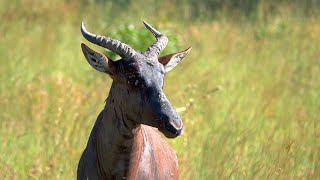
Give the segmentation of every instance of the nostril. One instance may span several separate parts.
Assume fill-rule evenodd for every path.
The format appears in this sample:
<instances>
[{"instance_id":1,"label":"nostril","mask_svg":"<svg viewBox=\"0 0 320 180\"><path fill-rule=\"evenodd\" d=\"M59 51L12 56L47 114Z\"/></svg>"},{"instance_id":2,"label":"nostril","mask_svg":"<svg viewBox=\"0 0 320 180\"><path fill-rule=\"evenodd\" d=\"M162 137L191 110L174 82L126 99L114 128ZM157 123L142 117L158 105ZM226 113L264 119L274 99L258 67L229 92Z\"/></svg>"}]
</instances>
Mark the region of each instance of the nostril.
<instances>
[{"instance_id":1,"label":"nostril","mask_svg":"<svg viewBox=\"0 0 320 180\"><path fill-rule=\"evenodd\" d=\"M159 122L158 127L159 125L158 129L167 137L172 138L179 136L182 132L183 126L180 117L174 114L170 115L166 114L162 114L161 116L157 116L160 118L158 118Z\"/></svg>"},{"instance_id":2,"label":"nostril","mask_svg":"<svg viewBox=\"0 0 320 180\"><path fill-rule=\"evenodd\" d=\"M166 130L175 135L180 135L182 130L182 126L181 128L177 128L173 126L173 125L168 122L164 122L164 126Z\"/></svg>"}]
</instances>

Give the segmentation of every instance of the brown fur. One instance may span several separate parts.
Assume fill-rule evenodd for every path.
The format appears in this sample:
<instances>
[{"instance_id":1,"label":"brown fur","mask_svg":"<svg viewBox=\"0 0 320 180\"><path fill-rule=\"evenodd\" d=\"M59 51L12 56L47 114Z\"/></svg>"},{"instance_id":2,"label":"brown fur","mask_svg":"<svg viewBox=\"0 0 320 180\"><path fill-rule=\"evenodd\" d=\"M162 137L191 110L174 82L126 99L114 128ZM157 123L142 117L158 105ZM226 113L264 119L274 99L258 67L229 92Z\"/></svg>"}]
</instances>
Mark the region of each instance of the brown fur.
<instances>
[{"instance_id":1,"label":"brown fur","mask_svg":"<svg viewBox=\"0 0 320 180\"><path fill-rule=\"evenodd\" d=\"M106 101L106 106L99 115L92 130L86 147L79 162L77 175L77 179L132 179L147 180L151 179L168 180L179 178L177 158L170 146L159 134L155 127L164 135L169 138L177 138L181 133L183 128L183 124L179 115L168 100L163 91L164 75L172 69L190 52L191 47L184 51L166 56L158 60L158 55L168 42L167 37L156 30L148 24L144 22L146 26L157 38L156 42L149 47L146 52L142 53L136 51L129 46L110 38L92 34L87 31L82 22L81 31L86 39L96 44L110 49L117 53L123 58L117 61L113 61L102 54L94 51L84 44L81 44L82 50L89 64L95 69L101 72L108 74L113 80L112 86ZM97 89L98 92L102 90Z\"/></svg>"}]
</instances>

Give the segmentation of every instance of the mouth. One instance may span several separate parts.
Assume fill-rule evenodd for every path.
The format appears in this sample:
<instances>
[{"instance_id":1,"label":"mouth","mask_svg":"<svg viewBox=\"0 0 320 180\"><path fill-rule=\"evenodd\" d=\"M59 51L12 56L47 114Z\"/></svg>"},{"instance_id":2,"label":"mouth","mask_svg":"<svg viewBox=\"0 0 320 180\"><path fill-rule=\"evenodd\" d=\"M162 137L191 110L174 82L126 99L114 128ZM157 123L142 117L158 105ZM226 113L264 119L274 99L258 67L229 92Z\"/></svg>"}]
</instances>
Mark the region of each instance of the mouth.
<instances>
[{"instance_id":1,"label":"mouth","mask_svg":"<svg viewBox=\"0 0 320 180\"><path fill-rule=\"evenodd\" d=\"M160 124L158 130L164 134L167 138L175 138L181 134L183 129L183 128L182 124L180 128L178 128L174 127L172 124L167 121L163 121L161 122L160 120Z\"/></svg>"}]
</instances>

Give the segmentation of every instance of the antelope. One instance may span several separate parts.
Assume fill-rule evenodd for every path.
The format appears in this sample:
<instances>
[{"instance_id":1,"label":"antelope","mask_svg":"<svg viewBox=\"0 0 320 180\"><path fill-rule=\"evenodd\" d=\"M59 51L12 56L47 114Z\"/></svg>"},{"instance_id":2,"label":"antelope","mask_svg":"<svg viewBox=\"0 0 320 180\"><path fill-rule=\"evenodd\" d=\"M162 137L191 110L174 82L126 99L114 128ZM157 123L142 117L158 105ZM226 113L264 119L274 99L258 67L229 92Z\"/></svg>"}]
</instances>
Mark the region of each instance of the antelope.
<instances>
[{"instance_id":1,"label":"antelope","mask_svg":"<svg viewBox=\"0 0 320 180\"><path fill-rule=\"evenodd\" d=\"M191 47L183 51L167 55L159 58L160 52L164 49L168 42L168 38L153 27L147 23L143 21L146 28L155 36L156 40L145 52L140 52L135 50L128 45L108 37L93 34L87 31L82 21L81 26L81 32L85 39L92 43L110 50L119 55L121 59L114 61L102 54L91 49L83 43L81 45L82 50L86 59L91 66L98 71L108 74L113 80L106 103L104 108L98 116L90 135L87 145L79 161L77 172L77 179L177 179L179 178L177 157L170 146L159 133L158 130L167 138L175 138L181 134L183 126L180 116L169 102L163 91L164 75L174 68L191 50ZM96 89L101 92L102 89Z\"/></svg>"}]
</instances>

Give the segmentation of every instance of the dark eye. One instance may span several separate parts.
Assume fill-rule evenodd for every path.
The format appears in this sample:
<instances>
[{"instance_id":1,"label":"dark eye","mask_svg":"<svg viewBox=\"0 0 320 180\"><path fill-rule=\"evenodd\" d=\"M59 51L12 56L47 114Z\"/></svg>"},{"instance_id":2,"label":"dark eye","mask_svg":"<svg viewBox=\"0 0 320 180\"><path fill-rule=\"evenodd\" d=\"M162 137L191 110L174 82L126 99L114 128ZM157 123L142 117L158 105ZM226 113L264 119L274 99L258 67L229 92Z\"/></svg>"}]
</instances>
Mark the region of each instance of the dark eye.
<instances>
[{"instance_id":1,"label":"dark eye","mask_svg":"<svg viewBox=\"0 0 320 180\"><path fill-rule=\"evenodd\" d=\"M130 74L132 75L128 75L127 82L128 84L134 87L144 87L144 82L142 78L141 78L139 74Z\"/></svg>"},{"instance_id":2,"label":"dark eye","mask_svg":"<svg viewBox=\"0 0 320 180\"><path fill-rule=\"evenodd\" d=\"M128 75L127 79L127 83L130 85L132 85L134 82L136 78L137 77L133 74L129 74L131 75Z\"/></svg>"}]
</instances>

